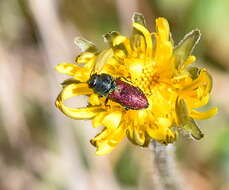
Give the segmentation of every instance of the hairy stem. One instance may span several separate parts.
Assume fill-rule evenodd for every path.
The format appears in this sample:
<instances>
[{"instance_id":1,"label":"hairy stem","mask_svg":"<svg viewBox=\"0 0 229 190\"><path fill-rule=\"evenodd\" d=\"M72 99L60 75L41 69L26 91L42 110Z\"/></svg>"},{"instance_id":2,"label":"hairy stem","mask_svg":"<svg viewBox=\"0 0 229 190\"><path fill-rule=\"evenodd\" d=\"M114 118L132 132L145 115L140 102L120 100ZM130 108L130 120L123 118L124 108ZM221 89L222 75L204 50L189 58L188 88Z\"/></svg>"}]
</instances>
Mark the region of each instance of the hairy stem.
<instances>
[{"instance_id":1,"label":"hairy stem","mask_svg":"<svg viewBox=\"0 0 229 190\"><path fill-rule=\"evenodd\" d=\"M155 141L152 142L153 150L153 157L154 155L153 161L154 167L156 171L154 173L158 174L157 175L157 176L154 180L156 179L158 181L154 182L156 183L160 186L159 189L164 190L184 190L183 186L182 188L181 185L181 180L176 167L175 164L174 152L173 148L175 147L168 145L170 146L165 146Z\"/></svg>"}]
</instances>

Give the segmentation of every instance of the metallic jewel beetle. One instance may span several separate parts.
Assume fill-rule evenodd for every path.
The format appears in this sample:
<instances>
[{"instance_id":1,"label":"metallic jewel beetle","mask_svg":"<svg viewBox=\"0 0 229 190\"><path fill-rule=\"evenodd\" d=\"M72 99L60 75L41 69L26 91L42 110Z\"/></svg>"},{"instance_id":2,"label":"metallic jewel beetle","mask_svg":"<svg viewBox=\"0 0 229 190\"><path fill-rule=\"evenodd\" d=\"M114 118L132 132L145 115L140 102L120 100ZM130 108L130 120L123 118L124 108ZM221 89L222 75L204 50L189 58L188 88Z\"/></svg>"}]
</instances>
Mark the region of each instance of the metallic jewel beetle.
<instances>
[{"instance_id":1,"label":"metallic jewel beetle","mask_svg":"<svg viewBox=\"0 0 229 190\"><path fill-rule=\"evenodd\" d=\"M125 81L120 78L113 78L111 75L103 73L100 74L101 71L106 61L105 62L103 55L103 51L95 63L92 73L93 73L88 81L88 86L93 89L93 91L101 96L105 96L106 100L105 105L109 99L120 104L127 109L131 109L135 110L144 109L148 107L148 101L145 95L140 88L134 86ZM110 57L106 57L107 60ZM112 57L112 52L111 55Z\"/></svg>"},{"instance_id":2,"label":"metallic jewel beetle","mask_svg":"<svg viewBox=\"0 0 229 190\"><path fill-rule=\"evenodd\" d=\"M143 109L148 107L148 101L145 95L141 90L140 88L134 86L129 84L130 83L125 82L119 78L114 79L113 77L107 74L103 73L101 74L93 74L90 78L88 82L89 88L92 88L94 92L98 94L107 98L106 101L109 99L120 104L127 109L132 109L136 110Z\"/></svg>"}]
</instances>

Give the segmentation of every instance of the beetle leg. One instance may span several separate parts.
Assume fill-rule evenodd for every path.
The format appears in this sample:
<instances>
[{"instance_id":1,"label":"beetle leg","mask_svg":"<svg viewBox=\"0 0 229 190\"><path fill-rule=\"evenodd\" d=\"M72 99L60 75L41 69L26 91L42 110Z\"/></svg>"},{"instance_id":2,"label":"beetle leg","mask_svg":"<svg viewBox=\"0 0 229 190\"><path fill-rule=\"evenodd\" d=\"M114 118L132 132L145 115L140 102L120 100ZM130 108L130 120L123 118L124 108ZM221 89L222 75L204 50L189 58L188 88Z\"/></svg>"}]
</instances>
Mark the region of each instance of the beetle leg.
<instances>
[{"instance_id":1,"label":"beetle leg","mask_svg":"<svg viewBox=\"0 0 229 190\"><path fill-rule=\"evenodd\" d=\"M112 106L108 105L107 104L109 99L107 98L109 97L106 97L104 105L106 106L104 107L109 107L110 108Z\"/></svg>"},{"instance_id":2,"label":"beetle leg","mask_svg":"<svg viewBox=\"0 0 229 190\"><path fill-rule=\"evenodd\" d=\"M130 110L130 108L126 107L125 108L126 111Z\"/></svg>"},{"instance_id":3,"label":"beetle leg","mask_svg":"<svg viewBox=\"0 0 229 190\"><path fill-rule=\"evenodd\" d=\"M105 102L105 106L107 106L108 98L109 97L106 97Z\"/></svg>"}]
</instances>

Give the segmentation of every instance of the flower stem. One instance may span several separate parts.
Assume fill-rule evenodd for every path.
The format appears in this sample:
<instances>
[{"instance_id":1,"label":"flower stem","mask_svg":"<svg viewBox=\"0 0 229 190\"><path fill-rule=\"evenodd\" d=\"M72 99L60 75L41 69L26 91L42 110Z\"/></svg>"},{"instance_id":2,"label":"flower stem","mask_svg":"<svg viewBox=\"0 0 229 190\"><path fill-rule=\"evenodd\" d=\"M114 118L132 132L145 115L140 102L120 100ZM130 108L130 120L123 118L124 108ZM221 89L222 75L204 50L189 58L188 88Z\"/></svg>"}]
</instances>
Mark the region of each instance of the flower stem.
<instances>
[{"instance_id":1,"label":"flower stem","mask_svg":"<svg viewBox=\"0 0 229 190\"><path fill-rule=\"evenodd\" d=\"M159 186L161 190L182 190L185 188L181 188L181 180L176 167L175 164L174 152L174 148L173 145L171 145L165 146L155 141L152 142L153 150L153 164L156 171L153 172L157 174L157 177L153 179L155 180L156 179L155 183Z\"/></svg>"}]
</instances>

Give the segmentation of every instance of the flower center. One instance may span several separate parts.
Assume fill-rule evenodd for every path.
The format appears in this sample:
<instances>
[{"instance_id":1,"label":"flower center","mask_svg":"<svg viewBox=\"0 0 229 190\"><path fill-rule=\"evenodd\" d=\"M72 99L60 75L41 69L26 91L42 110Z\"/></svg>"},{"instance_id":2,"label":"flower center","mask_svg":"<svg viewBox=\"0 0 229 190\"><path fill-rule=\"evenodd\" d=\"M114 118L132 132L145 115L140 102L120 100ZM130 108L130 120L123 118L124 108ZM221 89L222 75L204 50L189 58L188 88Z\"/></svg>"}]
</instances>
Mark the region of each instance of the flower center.
<instances>
[{"instance_id":1,"label":"flower center","mask_svg":"<svg viewBox=\"0 0 229 190\"><path fill-rule=\"evenodd\" d=\"M134 82L134 84L143 90L143 92L147 95L151 95L153 89L155 85L157 85L159 82L160 76L159 74L155 72L153 65L154 64L147 64L149 65L144 65L144 67L139 77L135 78L133 82Z\"/></svg>"}]
</instances>

